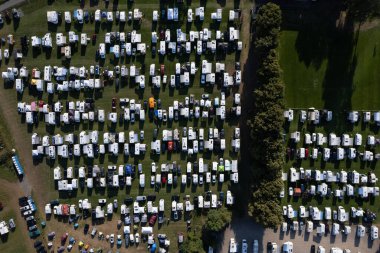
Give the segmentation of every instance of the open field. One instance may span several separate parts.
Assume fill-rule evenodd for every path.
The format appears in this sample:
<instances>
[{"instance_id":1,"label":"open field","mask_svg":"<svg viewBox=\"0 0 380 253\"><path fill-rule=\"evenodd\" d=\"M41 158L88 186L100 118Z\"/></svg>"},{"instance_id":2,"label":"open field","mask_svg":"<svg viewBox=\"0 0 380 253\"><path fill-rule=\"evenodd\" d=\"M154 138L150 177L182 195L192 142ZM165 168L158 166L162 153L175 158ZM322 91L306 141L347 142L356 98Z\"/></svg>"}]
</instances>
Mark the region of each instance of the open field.
<instances>
[{"instance_id":1,"label":"open field","mask_svg":"<svg viewBox=\"0 0 380 253\"><path fill-rule=\"evenodd\" d=\"M180 186L174 187L162 188L157 191L149 186L150 174L150 164L153 160L158 164L170 161L178 161L184 171L187 161L194 161L203 156L206 162L217 161L220 156L229 159L238 159L237 155L231 152L229 146L233 129L237 124L237 120L220 122L215 119L204 123L193 121L159 125L161 139L161 129L170 128L179 128L183 126L204 127L215 127L225 128L227 148L225 152L220 154L213 153L195 156L191 158L176 153L170 154L166 153L159 156L151 156L148 151L145 156L124 158L121 154L116 158L106 154L104 158L89 160L83 158L64 161L59 159L54 163L44 161L40 163L31 163L31 147L30 139L31 133L47 134L66 133L73 132L78 135L80 131L85 130L116 131L145 130L145 136L144 143L148 143L149 150L155 124L147 119L144 124L137 123L133 125L117 123L115 127L106 123L102 127L98 123L90 124L86 123L68 127L47 127L42 122L36 127L31 128L24 124L25 119L17 114L16 100L27 102L41 100L51 103L57 101L73 101L95 96L95 107L111 111L111 99L126 97L143 101L148 99L151 95L162 100L162 108L167 108L175 98L181 101L190 94L194 94L196 99L200 99L201 93L209 93L212 97L220 96L220 88L215 87L212 89L200 86L200 76L199 71L192 80L189 89L176 89L172 91L167 87L163 86L159 92L152 90L149 84L142 92L128 82L122 82L118 90L114 84L106 86L100 94L80 93L71 92L67 95L56 95L48 97L46 92L41 95L25 89L23 96L17 96L13 86L1 90L2 96L8 100L2 106L2 111L9 120L10 127L17 126L16 147L26 170L27 183L32 189L42 218L43 206L52 199L59 198L62 203L78 203L78 199L88 198L94 205L99 198L108 197L110 202L116 197L120 204L126 196L157 194L157 200L164 197L166 205L165 217L170 218L169 204L172 195L180 195L181 198L188 194L194 196L202 194L206 191L210 190L215 193L230 188L229 183L224 183L223 186L213 185L201 187L187 187L182 190ZM79 7L76 1L69 2L62 0L54 1L52 6L47 5L45 0L35 0L21 8L24 15L19 24L9 23L1 29L2 34L14 33L17 49L21 36L25 35L29 37L36 35L42 37L46 32L51 32L54 41L56 32L67 32L71 30L77 33L83 32L91 35L97 32L97 40L95 44L89 44L85 50L79 46L75 49L70 62L61 60L54 42L51 54L46 56L44 52L34 52L30 46L28 55L23 58L22 63L30 69L37 66L41 71L45 65L67 66L72 65L77 67L95 65L95 52L98 48L99 43L104 41L104 33L112 31L131 31L134 25L127 23L123 27L115 24L107 25L104 21L100 26L90 23L78 26L73 23L69 27L63 23L56 27L48 25L46 21L46 10L71 11ZM110 164L120 165L125 163L137 164L142 162L146 176L146 186L144 190L138 188L138 179L134 179L131 189L107 190L103 192L80 190L69 196L64 194L59 195L55 187L52 168L58 165L62 167L97 164L105 167ZM128 10L138 7L145 16L138 30L142 35L142 41L150 45L151 32L153 28L156 32L159 27L172 29L172 34L178 26L187 31L207 27L223 30L227 29L228 10L236 8L238 1L228 1L223 4L223 20L219 26L210 21L210 13L221 6L213 1L205 2L205 20L202 25L194 23L186 25L186 15L180 15L183 19L179 21L177 25L161 23L156 26L151 24L152 13L154 9L166 8L157 3L158 1L148 0L130 7L123 1L119 1L118 10ZM175 62L195 61L198 66L203 59L213 62L220 61L226 63L226 70L232 75L235 61L239 61L239 54L229 53L224 57L207 55L197 58L193 52L188 59L171 56L152 58L149 48L145 57L138 56L114 62L113 56L108 54L105 62L100 65L104 68L113 68L114 64L125 65L136 64L148 76L150 63L156 63L157 68L161 62L165 64L165 70L168 75L175 73ZM171 251L177 251L176 237L177 232L186 232L186 225L183 221L171 222L158 229L156 224L155 233L166 233L172 241ZM44 233L55 230L58 236L64 232L72 232L72 226L55 220L48 223ZM98 225L106 233L116 232L116 221L119 215L114 215L112 221L105 221L105 225ZM202 224L203 216L195 213L192 221L193 227ZM87 4L83 9L91 11L98 9L105 9L104 2L100 0L100 7L91 7ZM232 105L232 94L239 91L235 90L227 94L227 108ZM82 225L91 221L81 221L79 230L71 233L81 238ZM9 63L2 62L1 71L10 66L15 66L12 57ZM89 240L90 245L107 247L105 242L97 242ZM194 9L200 5L194 2L190 7ZM245 6L249 11L249 1L244 1ZM181 14L188 10L185 6ZM112 9L112 0L108 10ZM248 35L242 34L243 38Z\"/></svg>"},{"instance_id":2,"label":"open field","mask_svg":"<svg viewBox=\"0 0 380 253\"><path fill-rule=\"evenodd\" d=\"M302 60L299 55L298 48L299 32L295 31L282 31L281 35L280 56L280 61L283 72L283 76L286 87L286 101L288 107L305 108L311 107L331 109L350 109L343 107L331 107L329 103L337 97L341 96L345 97L340 99L345 99L352 109L363 110L376 110L380 108L380 102L376 95L380 93L380 88L378 84L380 79L380 75L377 69L380 62L380 55L377 51L377 42L380 38L380 26L358 32L358 40L351 60L356 62L353 68L352 87L352 92L346 92L349 82L344 80L334 80L334 82L328 80L328 69L329 61L326 57L318 64L309 63ZM333 64L340 64L338 62Z\"/></svg>"},{"instance_id":3,"label":"open field","mask_svg":"<svg viewBox=\"0 0 380 253\"><path fill-rule=\"evenodd\" d=\"M360 28L342 11L344 7L337 2L332 5L326 1L315 3L307 2L296 2L282 5L283 17L283 29L281 33L279 51L281 67L283 71L283 79L286 86L285 96L287 107L304 108L313 107L339 111L354 109L359 110L376 110L380 109L380 103L376 96L380 91L379 81L380 75L377 69L379 65L380 57L377 46L380 35L380 27L376 21L364 24Z\"/></svg>"}]
</instances>

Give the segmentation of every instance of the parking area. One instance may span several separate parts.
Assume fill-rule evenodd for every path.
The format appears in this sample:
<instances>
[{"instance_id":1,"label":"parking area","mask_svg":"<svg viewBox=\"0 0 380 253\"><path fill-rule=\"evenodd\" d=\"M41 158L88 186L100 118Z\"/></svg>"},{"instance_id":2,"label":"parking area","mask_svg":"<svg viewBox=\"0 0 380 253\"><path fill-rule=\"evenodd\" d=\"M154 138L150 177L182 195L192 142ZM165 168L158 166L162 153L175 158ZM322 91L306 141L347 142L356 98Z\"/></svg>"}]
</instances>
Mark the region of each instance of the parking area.
<instances>
[{"instance_id":1,"label":"parking area","mask_svg":"<svg viewBox=\"0 0 380 253\"><path fill-rule=\"evenodd\" d=\"M328 252L331 247L338 247L342 249L349 249L353 252L370 253L375 253L380 252L380 245L379 240L372 242L369 237L365 237L360 240L352 233L347 236L340 235L334 236L330 234L321 237L317 235L315 231L312 233L308 233L297 231L297 233L289 231L285 233L280 230L282 229L265 229L255 223L248 217L235 217L230 225L225 231L219 246L218 252L229 252L229 242L230 238L234 238L239 243L241 243L242 239L246 239L248 243L248 252L252 252L252 248L253 240L259 240L259 252L267 252L266 247L268 242L276 242L278 246L282 246L287 241L293 241L294 252L306 253L311 252L310 250L312 245L318 246L322 245Z\"/></svg>"}]
</instances>

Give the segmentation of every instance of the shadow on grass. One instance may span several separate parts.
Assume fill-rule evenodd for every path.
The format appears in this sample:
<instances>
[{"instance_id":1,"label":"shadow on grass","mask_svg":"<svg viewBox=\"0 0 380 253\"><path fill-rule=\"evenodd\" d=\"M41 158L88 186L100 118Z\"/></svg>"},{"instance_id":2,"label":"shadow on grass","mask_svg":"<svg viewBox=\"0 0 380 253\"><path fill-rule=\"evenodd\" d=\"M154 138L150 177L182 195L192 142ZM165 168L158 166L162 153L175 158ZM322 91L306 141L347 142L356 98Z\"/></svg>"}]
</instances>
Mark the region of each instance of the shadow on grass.
<instances>
[{"instance_id":1,"label":"shadow on grass","mask_svg":"<svg viewBox=\"0 0 380 253\"><path fill-rule=\"evenodd\" d=\"M355 30L355 21L350 12L346 12L346 7L339 1L333 3L324 1L320 1L317 3L303 3L281 4L283 15L283 29L298 31L295 47L298 54L298 60L304 63L307 67L311 66L317 69L321 68L323 61L327 62L326 72L323 78L322 86L323 90L322 99L324 102L324 108L332 110L334 114L333 121L325 126L326 132L333 132L340 134L351 130L351 125L347 123L347 114L352 108L351 99L354 91L353 78L355 73L357 62L357 56L356 47L359 31Z\"/></svg>"}]
</instances>

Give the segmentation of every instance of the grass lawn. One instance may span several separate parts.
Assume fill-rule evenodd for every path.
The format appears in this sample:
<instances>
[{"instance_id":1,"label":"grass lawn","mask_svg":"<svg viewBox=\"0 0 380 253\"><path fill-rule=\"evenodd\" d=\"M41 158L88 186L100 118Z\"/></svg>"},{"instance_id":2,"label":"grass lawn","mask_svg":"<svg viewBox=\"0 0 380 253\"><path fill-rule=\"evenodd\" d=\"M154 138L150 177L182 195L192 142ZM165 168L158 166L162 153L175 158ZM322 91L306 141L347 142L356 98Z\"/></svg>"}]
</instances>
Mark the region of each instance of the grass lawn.
<instances>
[{"instance_id":1,"label":"grass lawn","mask_svg":"<svg viewBox=\"0 0 380 253\"><path fill-rule=\"evenodd\" d=\"M360 30L358 37L357 44L353 45L352 51L349 59L353 74L344 84L342 80L332 78L333 73L331 73L332 64L341 65L345 64L344 59L340 59L338 54L333 60L328 57L324 57L316 63L305 60L302 56L302 47L306 48L311 47L305 42L300 42L300 32L296 31L284 30L281 33L279 52L280 54L280 62L283 73L283 77L286 87L285 95L286 101L286 106L294 108L304 108L313 107L339 111L352 109L361 110L378 110L380 107L380 101L377 96L380 92L380 86L378 85L380 78L380 72L377 70L380 63L380 54L378 51L377 45L380 38L380 25L368 30ZM342 96L346 101L343 105L334 107L334 100L342 100ZM344 71L336 71L338 78ZM350 42L337 40L337 42L346 43ZM348 84L352 83L352 89ZM326 50L335 50L333 48Z\"/></svg>"},{"instance_id":2,"label":"grass lawn","mask_svg":"<svg viewBox=\"0 0 380 253\"><path fill-rule=\"evenodd\" d=\"M358 33L357 42L353 43L352 48L343 43L350 44L350 40L346 42L347 34L337 34L327 48L327 54L322 50L319 56L318 51L310 53L306 50L313 50L313 45L317 51L321 49L311 41L301 37L306 35L301 32L294 30L282 30L279 50L281 67L283 71L283 78L286 88L285 94L286 106L290 108L305 108L314 107L318 109L328 109L333 111L333 121L316 126L306 124L302 126L298 124L299 116L298 111L295 111L295 121L285 128L287 135L286 143L289 143L290 132L300 131L302 138L297 147L303 147L303 138L305 133L316 133L320 132L326 135L333 132L339 135L347 133L352 136L356 133L361 133L365 139L367 135L372 134L378 137L379 128L371 124L366 126L360 122L357 126L347 122L347 111L352 110L380 110L380 102L377 96L380 92L379 80L380 76L378 69L380 65L380 56L377 51L377 42L380 38L380 25L367 30L362 30ZM287 161L285 167L286 172L290 167L310 169L330 170L337 173L341 170L351 171L355 170L366 175L369 171L373 171L380 178L379 163L363 164L360 160L351 162L344 160L339 163L323 163L321 156L317 161L305 160L301 161L291 160ZM328 206L335 207L342 204L347 210L352 206L367 208L380 214L380 201L378 197L364 201L360 199L348 198L339 201L333 197L321 199L315 198L305 201L301 198L290 198L286 195L282 202L283 206L290 202L294 207L315 205L321 207ZM334 184L328 186L333 189L342 188L342 185ZM305 57L305 53L315 54L315 59ZM379 154L380 150L378 146L373 152ZM365 146L358 148L361 152L365 150ZM286 194L289 184L285 182ZM340 44L332 46L333 41Z\"/></svg>"},{"instance_id":3,"label":"grass lawn","mask_svg":"<svg viewBox=\"0 0 380 253\"><path fill-rule=\"evenodd\" d=\"M5 124L4 118L0 113L0 156L4 156L4 160L0 164L0 178L4 179L10 182L15 182L19 179L18 178L17 174L12 162L11 158L7 155L12 148L13 146L13 140L9 137L10 135L7 127Z\"/></svg>"},{"instance_id":4,"label":"grass lawn","mask_svg":"<svg viewBox=\"0 0 380 253\"><path fill-rule=\"evenodd\" d=\"M0 92L6 92L15 108L14 113L15 117L20 117L20 126L28 133L26 143L31 149L30 138L31 133L48 134L64 133L74 132L77 136L83 130L100 130L100 140L102 140L102 131L133 131L145 130L145 141L148 145L148 152L143 156L126 158L122 155L114 157L108 155L91 161L84 158L69 160L58 160L53 163L45 162L40 166L41 175L48 183L49 199L60 198L62 202L77 203L78 199L89 198L95 206L98 199L107 196L111 202L116 197L121 203L127 195L135 196L140 195L157 194L156 206L160 198L165 199L166 217L170 217L171 195L180 195L181 199L184 195L198 196L209 190L215 193L227 190L230 186L228 182L221 185L213 185L207 186L162 188L157 191L149 186L150 182L150 165L153 160L158 164L175 161L180 165L184 174L187 161L197 161L199 157L203 157L206 162L216 161L221 157L228 159L238 159L237 155L231 152L229 146L236 121L221 122L215 119L207 122L191 121L160 125L160 139L162 130L168 128L179 128L191 126L201 128L216 127L225 128L227 148L223 153L206 153L191 157L175 153L171 154L166 153L159 156L152 156L149 152L153 129L155 125L147 118L144 124L118 124L112 126L106 122L103 126L86 123L65 128L61 127L50 128L41 122L38 127L28 128L21 117L17 115L16 104L17 100L30 101L41 99L47 102L80 100L90 96L96 98L95 107L111 111L111 99L126 97L143 101L148 99L151 95L161 99L163 108L168 108L176 98L181 101L190 94L194 94L196 99L200 99L201 93L210 93L212 97L220 96L220 88L215 87L211 89L200 86L200 69L192 80L189 88L170 91L170 87L162 87L159 92L153 91L147 79L145 90L141 92L128 82L122 82L120 90L116 90L115 85L106 86L99 96L89 93L69 93L69 95L54 95L54 98L48 97L46 92L41 95L37 95L26 89L22 97L17 97L15 89L5 89ZM130 31L134 28L128 23L122 27L116 24L106 25L104 21L97 29L92 23L84 24L82 28L72 23L71 27L65 27L64 21L57 27L48 26L46 19L46 10L72 11L78 7L77 1L56 0L53 5L48 6L45 0L35 0L21 8L25 15L19 25L8 24L1 30L3 34L13 33L17 42L22 35L32 36L36 35L41 37L50 30L53 40L53 50L50 57L43 54L34 54L30 46L28 55L21 62L30 69L37 66L41 71L45 65L87 66L95 65L95 52L98 48L99 43L104 42L104 36L106 32L117 31ZM79 166L97 164L105 167L110 164L120 165L128 163L135 164L142 163L146 177L146 189L138 189L138 177L134 180L131 189L107 190L103 192L80 190L70 196L57 193L53 180L53 166ZM127 6L126 1L119 1L118 10L130 10L137 7L144 13L145 17L137 31L142 34L142 41L150 45L152 28L157 31L159 27L171 29L172 37L175 36L175 29L180 28L184 31L188 31L207 27L212 27L214 38L216 26L223 31L227 30L228 11L234 8L234 1L227 1L223 9L223 20L219 26L210 20L210 13L220 6L214 1L207 1L205 13L205 20L202 25L197 24L187 25L186 16L187 8L185 3L180 15L181 19L177 24L158 23L156 27L151 24L152 10L159 10L160 6L156 0L148 0L143 2L139 2L132 6ZM195 61L199 68L203 58L213 62L213 70L217 60L226 63L226 68L229 73L233 74L235 61L239 61L239 56L229 52L225 57L214 56L209 55L198 57L193 52L189 58L170 56L152 58L149 48L145 57L140 56L118 60L116 64L128 66L133 63L138 67L142 67L142 72L148 77L150 64L155 63L157 69L161 63L165 65L165 70L168 75L175 73L175 62ZM97 32L97 40L95 45L89 44L84 51L80 47L73 51L71 62L63 62L58 53L55 44L55 32L67 32L71 30L79 34L83 31L90 36ZM178 222L171 222L168 226L164 226L154 233L167 233L172 241L171 251L177 251L176 240L176 233L180 231L185 232L186 224L183 220ZM113 68L115 62L112 55L108 54L102 67ZM227 107L232 107L232 92L227 94ZM203 217L196 214L193 220L195 224L201 224ZM1 72L8 66L13 66L13 60L8 64L1 65ZM94 11L99 7L91 7L87 4L84 9ZM193 10L200 5L193 1L190 6ZM104 9L104 2L100 0L100 9ZM108 9L113 8L111 3Z\"/></svg>"}]
</instances>

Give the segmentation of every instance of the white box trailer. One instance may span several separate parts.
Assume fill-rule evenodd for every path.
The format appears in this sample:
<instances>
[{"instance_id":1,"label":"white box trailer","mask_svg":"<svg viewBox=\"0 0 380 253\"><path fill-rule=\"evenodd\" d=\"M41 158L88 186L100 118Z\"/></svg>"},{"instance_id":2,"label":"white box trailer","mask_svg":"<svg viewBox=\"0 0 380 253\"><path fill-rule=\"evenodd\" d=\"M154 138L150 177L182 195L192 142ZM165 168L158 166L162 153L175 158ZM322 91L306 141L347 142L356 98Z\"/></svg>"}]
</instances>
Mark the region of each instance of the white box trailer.
<instances>
[{"instance_id":1,"label":"white box trailer","mask_svg":"<svg viewBox=\"0 0 380 253\"><path fill-rule=\"evenodd\" d=\"M65 11L65 22L68 24L72 23L71 22L71 12L67 11Z\"/></svg>"},{"instance_id":2,"label":"white box trailer","mask_svg":"<svg viewBox=\"0 0 380 253\"><path fill-rule=\"evenodd\" d=\"M131 176L127 176L126 179L126 184L127 186L131 186L132 184L132 177Z\"/></svg>"},{"instance_id":3,"label":"white box trailer","mask_svg":"<svg viewBox=\"0 0 380 253\"><path fill-rule=\"evenodd\" d=\"M203 206L204 202L203 196L198 196L198 208L203 208L204 204Z\"/></svg>"},{"instance_id":4,"label":"white box trailer","mask_svg":"<svg viewBox=\"0 0 380 253\"><path fill-rule=\"evenodd\" d=\"M211 197L211 208L217 208L217 195L216 194L212 194Z\"/></svg>"},{"instance_id":5,"label":"white box trailer","mask_svg":"<svg viewBox=\"0 0 380 253\"><path fill-rule=\"evenodd\" d=\"M156 174L156 185L160 186L161 184L161 174Z\"/></svg>"},{"instance_id":6,"label":"white box trailer","mask_svg":"<svg viewBox=\"0 0 380 253\"><path fill-rule=\"evenodd\" d=\"M141 174L139 178L139 184L141 188L144 188L145 186L145 174Z\"/></svg>"},{"instance_id":7,"label":"white box trailer","mask_svg":"<svg viewBox=\"0 0 380 253\"><path fill-rule=\"evenodd\" d=\"M166 53L166 45L165 41L160 41L160 50L159 51L161 55L165 55Z\"/></svg>"},{"instance_id":8,"label":"white box trailer","mask_svg":"<svg viewBox=\"0 0 380 253\"><path fill-rule=\"evenodd\" d=\"M160 212L164 212L165 211L164 206L164 199L160 199L159 202L159 210Z\"/></svg>"},{"instance_id":9,"label":"white box trailer","mask_svg":"<svg viewBox=\"0 0 380 253\"><path fill-rule=\"evenodd\" d=\"M116 175L113 175L113 183L112 181L113 187L119 187L119 177L116 173Z\"/></svg>"},{"instance_id":10,"label":"white box trailer","mask_svg":"<svg viewBox=\"0 0 380 253\"><path fill-rule=\"evenodd\" d=\"M86 179L87 187L87 188L91 188L89 189L93 188L93 178L88 178Z\"/></svg>"}]
</instances>

